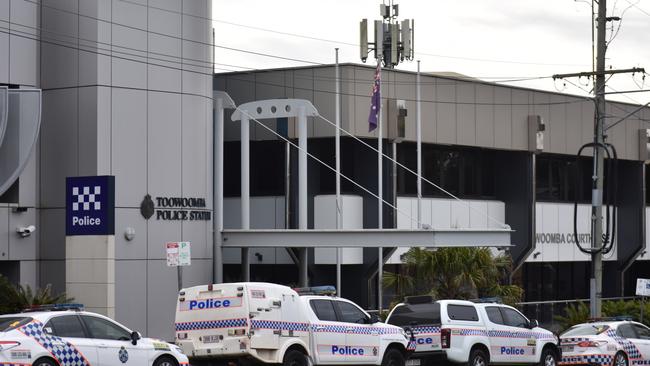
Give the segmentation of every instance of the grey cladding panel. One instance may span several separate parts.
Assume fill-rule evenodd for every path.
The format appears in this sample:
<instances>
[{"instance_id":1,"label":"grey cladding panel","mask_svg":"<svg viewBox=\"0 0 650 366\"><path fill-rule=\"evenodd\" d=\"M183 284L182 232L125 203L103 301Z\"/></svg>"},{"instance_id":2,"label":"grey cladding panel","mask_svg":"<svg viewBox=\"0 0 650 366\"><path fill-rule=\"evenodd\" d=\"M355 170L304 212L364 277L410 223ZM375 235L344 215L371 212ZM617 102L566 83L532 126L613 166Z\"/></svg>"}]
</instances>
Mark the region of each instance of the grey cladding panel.
<instances>
[{"instance_id":1,"label":"grey cladding panel","mask_svg":"<svg viewBox=\"0 0 650 366\"><path fill-rule=\"evenodd\" d=\"M495 117L494 123L495 127L494 131L495 141L495 148L508 149L512 149L512 115L511 94L511 90L507 88L495 87L495 93L494 97L495 105L495 109L494 113Z\"/></svg>"},{"instance_id":2,"label":"grey cladding panel","mask_svg":"<svg viewBox=\"0 0 650 366\"><path fill-rule=\"evenodd\" d=\"M527 119L530 112L529 108L530 104L529 97L530 99L530 92L522 90L513 90L512 95L512 146L514 149L527 150L528 146L528 130Z\"/></svg>"},{"instance_id":3,"label":"grey cladding panel","mask_svg":"<svg viewBox=\"0 0 650 366\"><path fill-rule=\"evenodd\" d=\"M576 154L579 147L583 144L581 131L582 111L581 103L568 103L570 104L566 104L566 144L567 148L566 152L569 154ZM572 102L573 102L573 99L567 99Z\"/></svg>"},{"instance_id":4,"label":"grey cladding panel","mask_svg":"<svg viewBox=\"0 0 650 366\"><path fill-rule=\"evenodd\" d=\"M148 310L147 307L147 261L143 260L115 260L115 286L117 290L115 293L115 312L116 320L128 327L139 332L146 333L147 317Z\"/></svg>"},{"instance_id":5,"label":"grey cladding panel","mask_svg":"<svg viewBox=\"0 0 650 366\"><path fill-rule=\"evenodd\" d=\"M147 156L148 184L147 191L152 197L161 196L180 196L182 175L181 168L181 161L182 151L181 136L183 136L181 125L181 95L175 94L149 91L148 96L148 126L147 130L148 138L148 152Z\"/></svg>"},{"instance_id":6,"label":"grey cladding panel","mask_svg":"<svg viewBox=\"0 0 650 366\"><path fill-rule=\"evenodd\" d=\"M463 145L472 146L476 145L476 132L477 128L476 123L476 106L475 85L471 83L462 82L457 85L457 138L457 143Z\"/></svg>"}]
</instances>

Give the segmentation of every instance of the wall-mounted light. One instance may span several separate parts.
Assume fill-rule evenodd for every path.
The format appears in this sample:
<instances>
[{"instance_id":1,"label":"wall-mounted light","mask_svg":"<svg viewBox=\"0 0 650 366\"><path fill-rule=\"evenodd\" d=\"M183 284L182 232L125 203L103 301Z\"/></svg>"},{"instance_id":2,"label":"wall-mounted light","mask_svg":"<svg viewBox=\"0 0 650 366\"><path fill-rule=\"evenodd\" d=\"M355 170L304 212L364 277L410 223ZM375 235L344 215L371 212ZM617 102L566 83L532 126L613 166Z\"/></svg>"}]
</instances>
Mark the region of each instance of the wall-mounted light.
<instances>
[{"instance_id":1,"label":"wall-mounted light","mask_svg":"<svg viewBox=\"0 0 650 366\"><path fill-rule=\"evenodd\" d=\"M132 241L135 237L135 229L131 228L132 227L127 227L124 232L124 236L127 241Z\"/></svg>"},{"instance_id":2,"label":"wall-mounted light","mask_svg":"<svg viewBox=\"0 0 650 366\"><path fill-rule=\"evenodd\" d=\"M33 225L31 225L24 227L20 227L16 228L16 232L23 238L29 237L36 229L37 228Z\"/></svg>"}]
</instances>

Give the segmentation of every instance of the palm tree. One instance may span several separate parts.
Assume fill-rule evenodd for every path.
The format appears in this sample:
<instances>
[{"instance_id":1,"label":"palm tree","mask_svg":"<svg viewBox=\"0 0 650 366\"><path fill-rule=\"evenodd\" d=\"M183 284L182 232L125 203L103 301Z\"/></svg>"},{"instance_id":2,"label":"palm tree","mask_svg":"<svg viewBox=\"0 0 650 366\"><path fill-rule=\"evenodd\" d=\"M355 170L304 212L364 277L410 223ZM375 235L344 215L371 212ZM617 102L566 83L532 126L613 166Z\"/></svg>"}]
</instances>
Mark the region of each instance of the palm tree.
<instances>
[{"instance_id":1,"label":"palm tree","mask_svg":"<svg viewBox=\"0 0 650 366\"><path fill-rule=\"evenodd\" d=\"M501 297L507 303L514 303L521 300L524 291L518 286L501 284L511 271L512 265L510 257L504 255L494 256L489 248L477 248L456 247L431 250L420 248L412 248L403 256L404 263L401 267L399 273L392 273L388 272L384 274L384 286L394 288L399 299L407 295L426 294L431 294L439 298L447 298L464 299L493 296Z\"/></svg>"},{"instance_id":2,"label":"palm tree","mask_svg":"<svg viewBox=\"0 0 650 366\"><path fill-rule=\"evenodd\" d=\"M68 298L64 292L57 295L52 294L52 288L51 284L47 284L44 288L37 289L34 292L29 285L14 285L5 277L0 274L0 314L16 313L28 308L39 305L62 303L68 303L75 300L72 298Z\"/></svg>"}]
</instances>

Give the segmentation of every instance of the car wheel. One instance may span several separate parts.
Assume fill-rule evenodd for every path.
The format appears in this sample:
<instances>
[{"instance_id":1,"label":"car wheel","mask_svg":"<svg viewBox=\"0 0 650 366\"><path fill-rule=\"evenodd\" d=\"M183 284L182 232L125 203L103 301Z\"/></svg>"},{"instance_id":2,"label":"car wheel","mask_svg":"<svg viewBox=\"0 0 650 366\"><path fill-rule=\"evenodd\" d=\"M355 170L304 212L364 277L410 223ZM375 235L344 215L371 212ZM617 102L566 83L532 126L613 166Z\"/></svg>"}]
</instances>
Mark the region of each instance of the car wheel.
<instances>
[{"instance_id":1,"label":"car wheel","mask_svg":"<svg viewBox=\"0 0 650 366\"><path fill-rule=\"evenodd\" d=\"M41 358L37 360L31 365L36 366L57 366L57 364L54 360L46 358Z\"/></svg>"},{"instance_id":2,"label":"car wheel","mask_svg":"<svg viewBox=\"0 0 650 366\"><path fill-rule=\"evenodd\" d=\"M488 366L488 358L483 350L482 350L478 348L474 348L470 354L470 356L468 362L468 366Z\"/></svg>"},{"instance_id":3,"label":"car wheel","mask_svg":"<svg viewBox=\"0 0 650 366\"><path fill-rule=\"evenodd\" d=\"M283 366L308 366L308 361L305 355L301 352L297 350L289 350L285 355L283 361Z\"/></svg>"},{"instance_id":4,"label":"car wheel","mask_svg":"<svg viewBox=\"0 0 650 366\"><path fill-rule=\"evenodd\" d=\"M557 366L557 355L551 348L547 348L543 350L542 355L540 359L540 366Z\"/></svg>"},{"instance_id":5,"label":"car wheel","mask_svg":"<svg viewBox=\"0 0 650 366\"><path fill-rule=\"evenodd\" d=\"M626 356L623 352L619 352L614 356L613 365L614 366L628 366L628 360Z\"/></svg>"},{"instance_id":6,"label":"car wheel","mask_svg":"<svg viewBox=\"0 0 650 366\"><path fill-rule=\"evenodd\" d=\"M405 366L405 361L403 353L398 350L394 348L389 348L384 355L381 366Z\"/></svg>"},{"instance_id":7,"label":"car wheel","mask_svg":"<svg viewBox=\"0 0 650 366\"><path fill-rule=\"evenodd\" d=\"M171 357L167 356L163 356L156 359L156 360L153 364L153 366L176 366L178 365L176 361Z\"/></svg>"}]
</instances>

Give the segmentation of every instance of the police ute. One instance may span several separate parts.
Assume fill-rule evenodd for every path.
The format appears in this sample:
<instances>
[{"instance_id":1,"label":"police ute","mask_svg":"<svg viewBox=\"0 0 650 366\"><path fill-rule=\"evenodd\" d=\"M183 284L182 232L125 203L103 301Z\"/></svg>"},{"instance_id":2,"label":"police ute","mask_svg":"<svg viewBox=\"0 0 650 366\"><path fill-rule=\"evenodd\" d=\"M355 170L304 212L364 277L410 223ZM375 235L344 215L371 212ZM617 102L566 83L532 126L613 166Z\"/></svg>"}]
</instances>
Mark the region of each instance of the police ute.
<instances>
[{"instance_id":1,"label":"police ute","mask_svg":"<svg viewBox=\"0 0 650 366\"><path fill-rule=\"evenodd\" d=\"M556 366L561 356L557 337L551 332L539 327L536 320L529 320L516 309L500 303L495 299L478 300L474 302L461 300L435 300L430 296L411 296L391 310L386 323L400 326L413 332L415 336L416 349L409 361L409 366L422 366L434 364L443 361L466 364L472 366L486 366L490 364L538 364L542 366Z\"/></svg>"},{"instance_id":2,"label":"police ute","mask_svg":"<svg viewBox=\"0 0 650 366\"><path fill-rule=\"evenodd\" d=\"M381 323L376 316L367 313L351 301L333 296L334 288L329 286L294 289L277 284L248 282L206 285L182 289L179 293L175 322L176 342L189 357L192 365L210 365L262 363L271 363L295 366L342 364L404 366L408 353L409 339L402 328Z\"/></svg>"},{"instance_id":3,"label":"police ute","mask_svg":"<svg viewBox=\"0 0 650 366\"><path fill-rule=\"evenodd\" d=\"M138 332L134 332L107 317L86 311L78 304L59 304L61 305L42 306L17 314L0 315L0 365L21 366L94 366L98 365L169 366L178 366L189 365L187 358L177 346L160 340L142 338Z\"/></svg>"}]
</instances>

